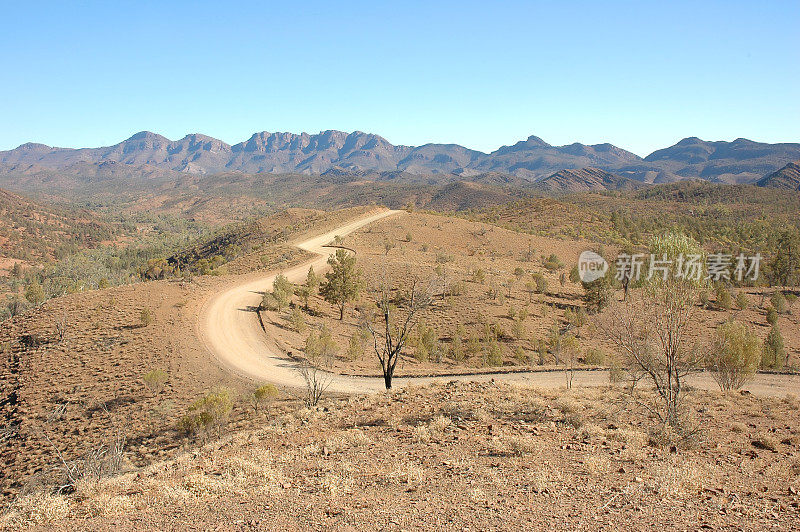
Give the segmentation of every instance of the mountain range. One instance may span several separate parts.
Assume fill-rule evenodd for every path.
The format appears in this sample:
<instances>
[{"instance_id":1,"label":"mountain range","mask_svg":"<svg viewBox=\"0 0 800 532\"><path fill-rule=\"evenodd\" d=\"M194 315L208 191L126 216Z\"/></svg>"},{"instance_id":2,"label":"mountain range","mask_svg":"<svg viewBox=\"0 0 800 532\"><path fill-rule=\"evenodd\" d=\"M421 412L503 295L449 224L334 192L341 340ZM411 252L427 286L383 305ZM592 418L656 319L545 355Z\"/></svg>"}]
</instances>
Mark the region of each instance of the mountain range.
<instances>
[{"instance_id":1,"label":"mountain range","mask_svg":"<svg viewBox=\"0 0 800 532\"><path fill-rule=\"evenodd\" d=\"M743 139L711 142L692 137L684 139L673 146L655 151L644 158L611 144L586 145L578 143L556 147L535 136L489 153L472 150L456 144L395 145L376 134L330 130L315 134L272 133L264 132L253 134L248 140L232 145L202 134L190 134L175 142L153 132L141 132L115 145L97 148L57 148L35 143L27 143L9 151L0 151L0 175L27 175L56 171L89 179L124 175L161 176L174 174L207 175L231 172L285 174L376 174L436 177L435 181L469 180L482 176L509 176L524 183L537 182L561 171L591 168L642 183L665 183L694 178L723 183L752 183L800 158L800 143L767 144Z\"/></svg>"}]
</instances>

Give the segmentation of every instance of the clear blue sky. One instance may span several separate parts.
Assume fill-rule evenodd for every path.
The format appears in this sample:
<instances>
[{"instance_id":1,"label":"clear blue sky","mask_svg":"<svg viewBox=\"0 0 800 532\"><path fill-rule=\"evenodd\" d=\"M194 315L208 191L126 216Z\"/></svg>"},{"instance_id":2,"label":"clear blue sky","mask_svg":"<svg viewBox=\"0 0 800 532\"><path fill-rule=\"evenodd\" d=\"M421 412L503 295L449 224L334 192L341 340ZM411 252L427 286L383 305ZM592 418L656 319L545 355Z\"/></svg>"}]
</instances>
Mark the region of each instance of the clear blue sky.
<instances>
[{"instance_id":1,"label":"clear blue sky","mask_svg":"<svg viewBox=\"0 0 800 532\"><path fill-rule=\"evenodd\" d=\"M800 140L800 1L748 2L432 2L305 2L171 2L102 2L4 3L0 23L0 149L9 149L29 140L67 147L108 146L146 128L174 139L198 131L235 144L257 131L359 130L379 133L397 145L449 141L487 152L534 134L553 144L609 142L643 155L688 136L721 141L742 137L771 142Z\"/></svg>"}]
</instances>

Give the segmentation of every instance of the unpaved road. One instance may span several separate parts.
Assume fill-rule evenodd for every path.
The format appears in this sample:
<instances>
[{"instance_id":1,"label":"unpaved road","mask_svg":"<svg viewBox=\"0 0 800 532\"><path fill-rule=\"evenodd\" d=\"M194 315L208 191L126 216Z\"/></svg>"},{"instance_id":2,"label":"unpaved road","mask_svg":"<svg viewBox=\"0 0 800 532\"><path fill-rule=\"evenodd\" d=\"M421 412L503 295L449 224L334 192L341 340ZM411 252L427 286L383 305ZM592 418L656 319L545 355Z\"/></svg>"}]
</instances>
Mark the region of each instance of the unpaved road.
<instances>
[{"instance_id":1,"label":"unpaved road","mask_svg":"<svg viewBox=\"0 0 800 532\"><path fill-rule=\"evenodd\" d=\"M277 273L242 275L228 288L209 299L203 307L198 320L198 334L219 362L234 373L257 382L268 382L287 387L303 387L303 379L297 371L297 364L264 334L254 310L260 303L264 290L271 286ZM302 282L311 265L318 274L327 268L327 259L336 249L322 247L333 241L335 236L344 236L370 223L399 212L387 210L349 223L331 231L298 244L299 248L318 254L317 258L282 272L291 282ZM537 372L506 373L436 377L395 378L397 388L409 383L422 384L435 381L446 382L452 380L486 381L491 380L513 382L542 387L560 387L566 384L564 372ZM800 376L760 374L745 388L755 394L762 395L782 396L788 393L800 394ZM344 376L331 374L329 391L348 393L376 392L384 389L382 378ZM575 371L573 386L603 385L608 383L608 373L604 371ZM719 389L710 375L701 374L691 377L691 385L705 389Z\"/></svg>"}]
</instances>

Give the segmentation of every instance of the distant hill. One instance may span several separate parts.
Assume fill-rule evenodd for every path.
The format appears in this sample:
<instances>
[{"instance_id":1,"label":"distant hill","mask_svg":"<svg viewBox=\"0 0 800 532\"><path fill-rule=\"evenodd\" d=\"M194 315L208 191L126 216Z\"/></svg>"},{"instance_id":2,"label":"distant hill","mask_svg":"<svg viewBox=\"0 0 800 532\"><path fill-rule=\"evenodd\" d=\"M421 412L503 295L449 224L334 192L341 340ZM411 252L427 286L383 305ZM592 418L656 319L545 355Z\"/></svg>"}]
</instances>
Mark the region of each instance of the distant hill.
<instances>
[{"instance_id":1,"label":"distant hill","mask_svg":"<svg viewBox=\"0 0 800 532\"><path fill-rule=\"evenodd\" d=\"M535 183L534 188L549 193L567 193L612 190L632 190L644 186L642 183L595 168L588 167L575 170L564 169Z\"/></svg>"},{"instance_id":2,"label":"distant hill","mask_svg":"<svg viewBox=\"0 0 800 532\"><path fill-rule=\"evenodd\" d=\"M800 159L800 144L796 143L766 144L740 138L730 142L708 142L695 137L691 137L682 140L673 146L653 152L643 160L648 163L681 178L700 178L708 181L739 184L756 182L761 176L775 171L790 162Z\"/></svg>"},{"instance_id":3,"label":"distant hill","mask_svg":"<svg viewBox=\"0 0 800 532\"><path fill-rule=\"evenodd\" d=\"M19 195L0 189L0 271L10 264L9 258L34 263L50 260L72 250L95 247L104 242L110 242L116 239L119 232L118 228L104 221L98 220L96 216L87 210L61 208L37 203Z\"/></svg>"},{"instance_id":4,"label":"distant hill","mask_svg":"<svg viewBox=\"0 0 800 532\"><path fill-rule=\"evenodd\" d=\"M756 186L800 191L800 164L796 163L790 163L781 169L764 177L756 182Z\"/></svg>"},{"instance_id":5,"label":"distant hill","mask_svg":"<svg viewBox=\"0 0 800 532\"><path fill-rule=\"evenodd\" d=\"M424 176L423 182L440 184L490 175L504 175L528 183L539 181L563 170L576 170L589 167L645 183L669 183L692 178L724 183L750 183L800 158L800 143L769 144L740 139L730 142L711 142L692 137L684 139L673 146L656 151L644 158L609 143L590 145L576 143L554 147L535 135L487 154L454 144L427 144L415 147L392 144L381 136L369 133L328 130L317 134L261 132L253 134L248 140L232 145L205 135L191 134L175 142L153 132L140 132L113 146L75 149L50 147L42 144L28 143L11 150L0 152L0 176L19 178L21 184L72 179L95 181L124 176L137 175L153 179L173 179L176 173L202 176L225 173L318 175L333 172L341 176L389 177L413 182ZM5 178L0 185L10 186Z\"/></svg>"}]
</instances>

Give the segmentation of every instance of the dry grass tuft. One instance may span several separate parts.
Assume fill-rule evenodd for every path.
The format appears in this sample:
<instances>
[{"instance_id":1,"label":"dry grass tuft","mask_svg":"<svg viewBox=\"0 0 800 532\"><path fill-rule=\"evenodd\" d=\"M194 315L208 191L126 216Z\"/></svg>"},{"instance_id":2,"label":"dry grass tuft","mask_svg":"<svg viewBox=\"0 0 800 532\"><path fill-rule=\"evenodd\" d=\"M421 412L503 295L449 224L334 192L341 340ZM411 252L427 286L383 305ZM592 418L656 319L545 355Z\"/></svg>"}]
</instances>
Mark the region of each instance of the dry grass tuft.
<instances>
[{"instance_id":1,"label":"dry grass tuft","mask_svg":"<svg viewBox=\"0 0 800 532\"><path fill-rule=\"evenodd\" d=\"M584 459L584 466L588 473L593 476L597 476L605 474L611 469L612 463L610 459L606 456L601 454L588 454Z\"/></svg>"},{"instance_id":2,"label":"dry grass tuft","mask_svg":"<svg viewBox=\"0 0 800 532\"><path fill-rule=\"evenodd\" d=\"M709 476L708 468L703 464L694 460L686 461L675 459L669 463L656 465L652 470L652 489L661 496L683 499L694 496L702 491Z\"/></svg>"},{"instance_id":3,"label":"dry grass tuft","mask_svg":"<svg viewBox=\"0 0 800 532\"><path fill-rule=\"evenodd\" d=\"M64 518L69 514L70 504L67 498L43 492L19 498L11 507L9 512L2 516L0 524L3 528L26 528L31 526L48 524Z\"/></svg>"}]
</instances>

